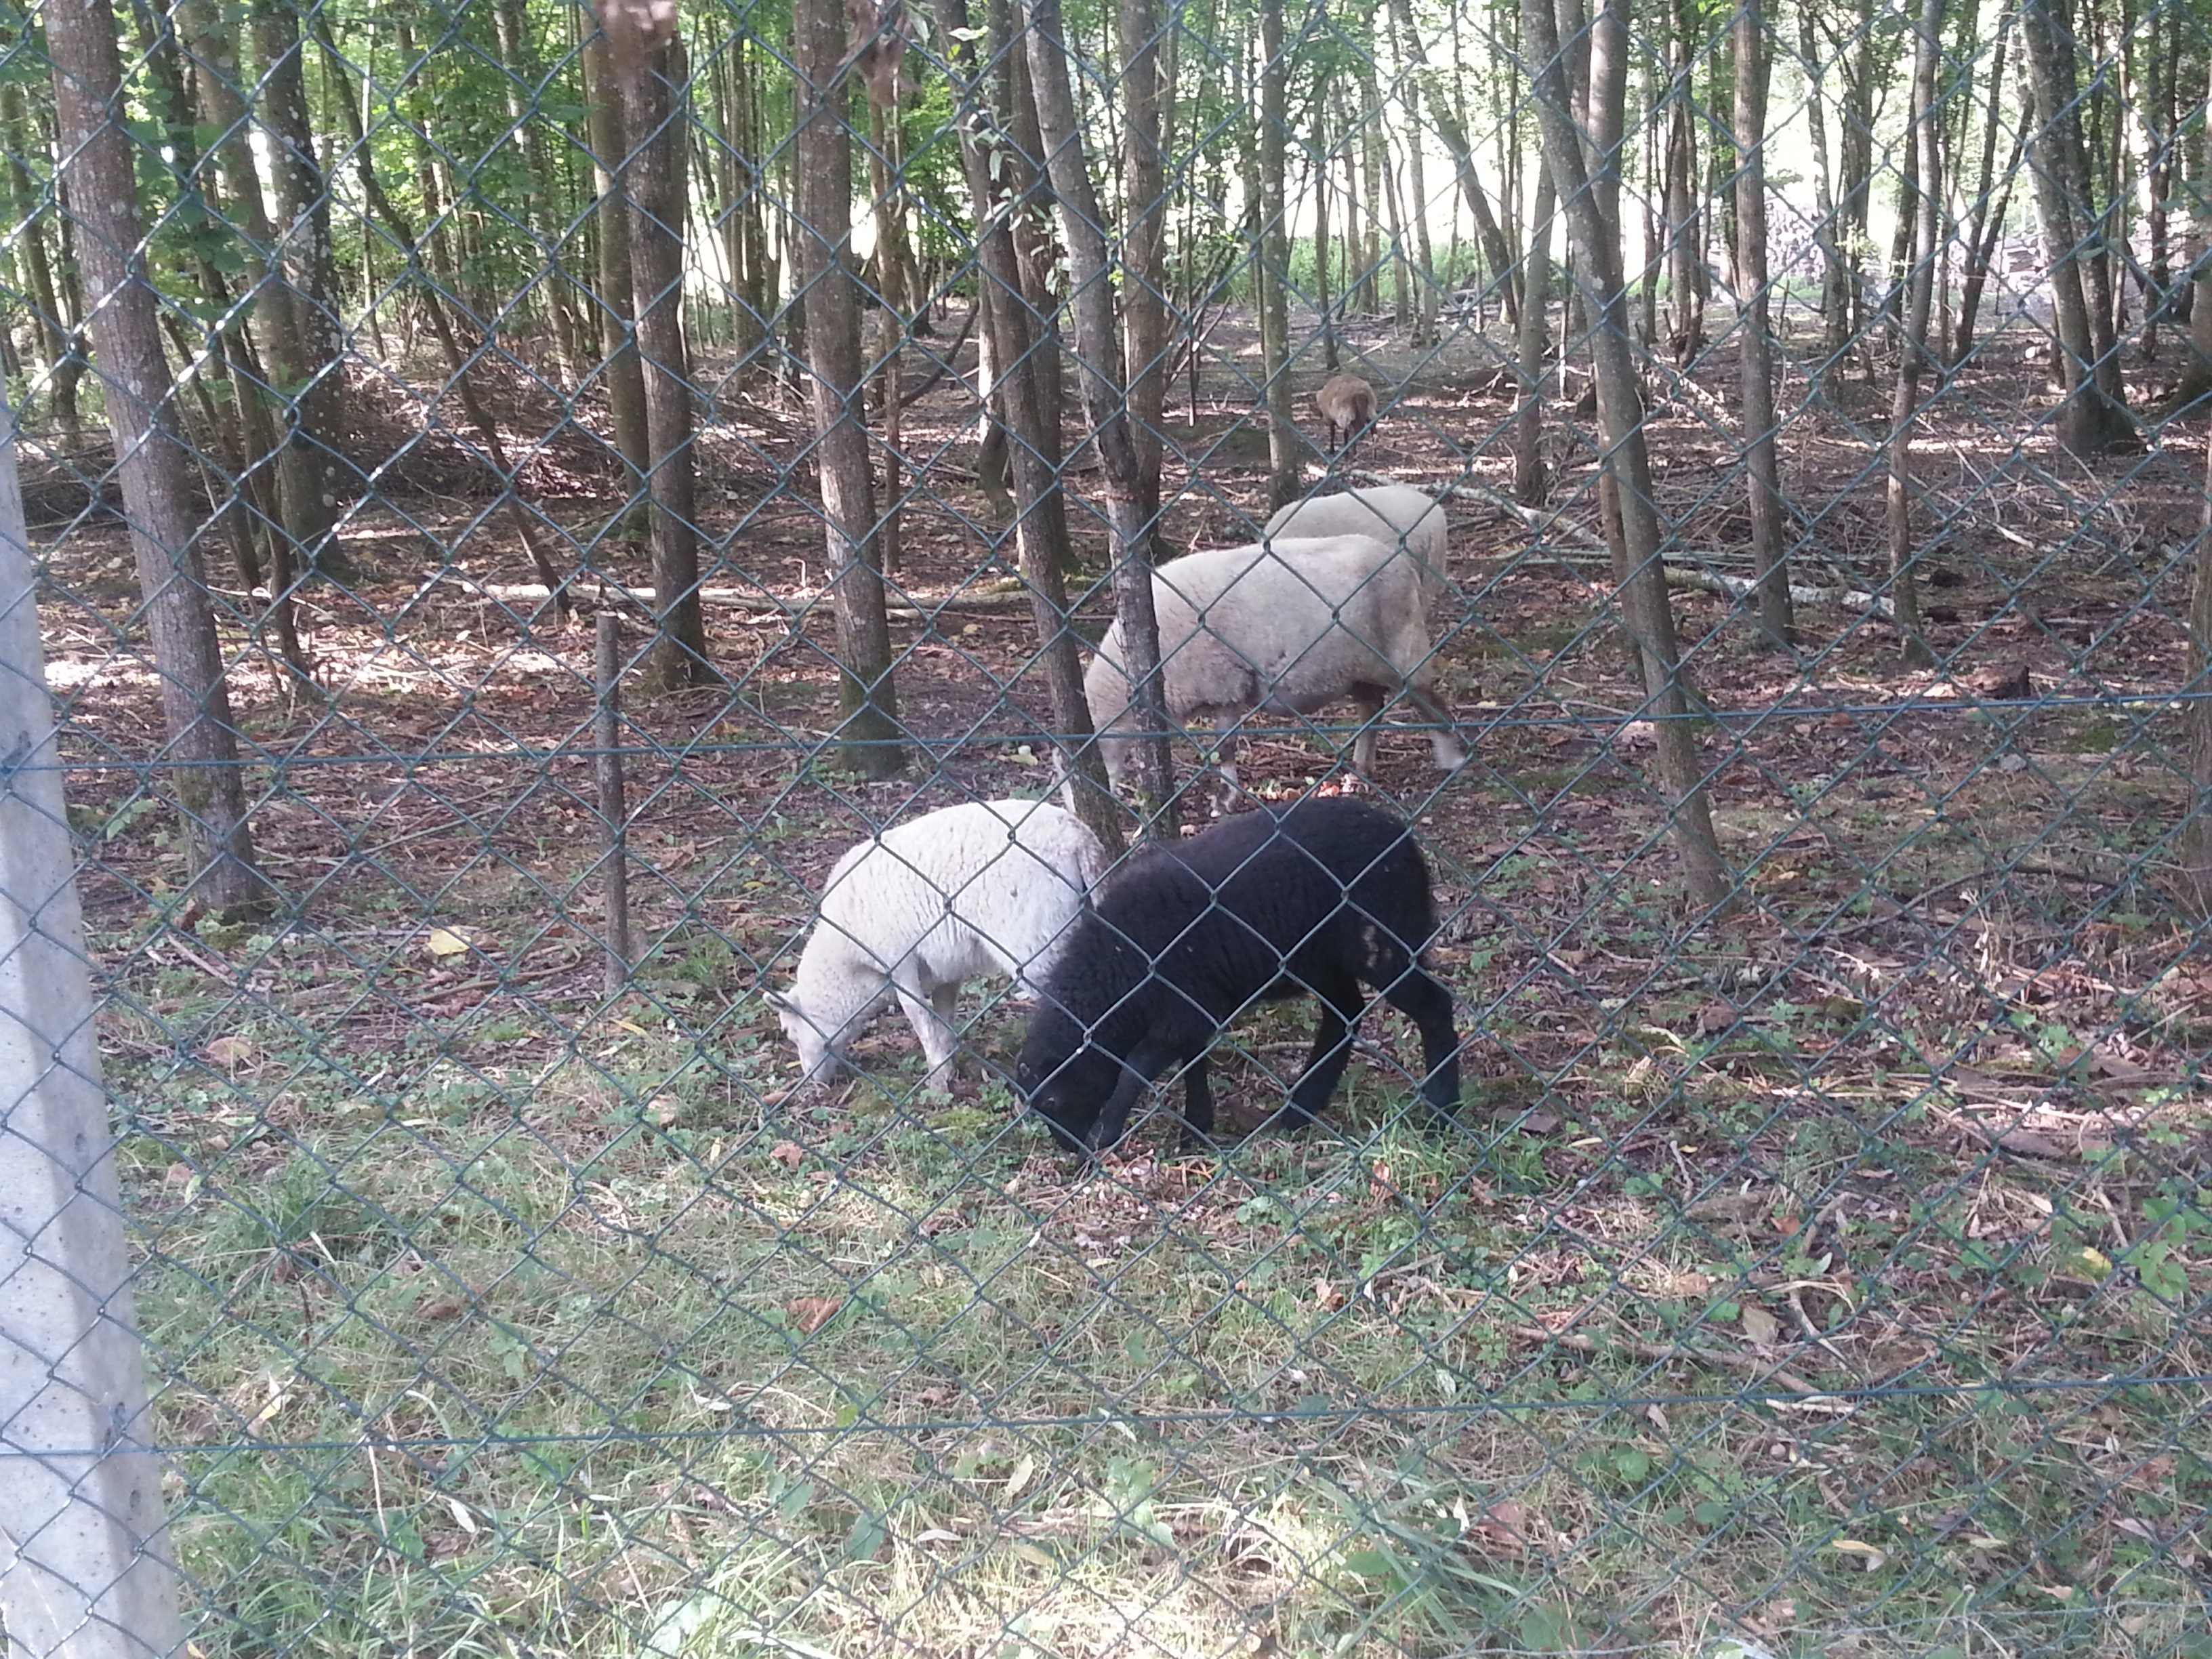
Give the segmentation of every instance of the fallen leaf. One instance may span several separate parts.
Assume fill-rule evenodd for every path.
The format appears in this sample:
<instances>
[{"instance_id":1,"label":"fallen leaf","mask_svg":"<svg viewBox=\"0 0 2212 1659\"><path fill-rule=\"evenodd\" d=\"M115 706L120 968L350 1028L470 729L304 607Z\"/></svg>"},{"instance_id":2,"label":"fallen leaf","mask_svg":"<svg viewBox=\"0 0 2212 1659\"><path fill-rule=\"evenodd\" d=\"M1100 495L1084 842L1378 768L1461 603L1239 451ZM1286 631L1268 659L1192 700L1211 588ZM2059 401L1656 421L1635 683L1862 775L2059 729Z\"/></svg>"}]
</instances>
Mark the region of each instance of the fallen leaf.
<instances>
[{"instance_id":1,"label":"fallen leaf","mask_svg":"<svg viewBox=\"0 0 2212 1659\"><path fill-rule=\"evenodd\" d=\"M1775 1344L1780 1334L1779 1322L1771 1313L1754 1304L1746 1304L1741 1310L1741 1322L1746 1334L1755 1345L1761 1347L1769 1347Z\"/></svg>"},{"instance_id":2,"label":"fallen leaf","mask_svg":"<svg viewBox=\"0 0 2212 1659\"><path fill-rule=\"evenodd\" d=\"M253 1054L254 1046L249 1038L240 1036L225 1036L213 1040L207 1044L205 1052L211 1060L227 1067L234 1067Z\"/></svg>"},{"instance_id":3,"label":"fallen leaf","mask_svg":"<svg viewBox=\"0 0 2212 1659\"><path fill-rule=\"evenodd\" d=\"M772 1148L770 1156L788 1170L795 1171L799 1169L805 1158L805 1151L795 1143L787 1140L780 1142Z\"/></svg>"},{"instance_id":4,"label":"fallen leaf","mask_svg":"<svg viewBox=\"0 0 2212 1659\"><path fill-rule=\"evenodd\" d=\"M445 957L465 953L470 949L470 941L458 932L443 927L432 927L425 939L425 949L434 957Z\"/></svg>"},{"instance_id":5,"label":"fallen leaf","mask_svg":"<svg viewBox=\"0 0 2212 1659\"><path fill-rule=\"evenodd\" d=\"M447 1320L459 1316L467 1307L466 1298L459 1297L441 1297L420 1309L421 1316L426 1320L435 1321Z\"/></svg>"},{"instance_id":6,"label":"fallen leaf","mask_svg":"<svg viewBox=\"0 0 2212 1659\"><path fill-rule=\"evenodd\" d=\"M813 1334L831 1320L844 1305L842 1299L824 1297L806 1297L795 1298L785 1304L785 1311L805 1334Z\"/></svg>"},{"instance_id":7,"label":"fallen leaf","mask_svg":"<svg viewBox=\"0 0 2212 1659\"><path fill-rule=\"evenodd\" d=\"M1876 1571L1887 1562L1886 1552L1869 1543L1850 1539L1838 1539L1830 1546L1838 1552L1862 1558L1867 1571Z\"/></svg>"}]
</instances>

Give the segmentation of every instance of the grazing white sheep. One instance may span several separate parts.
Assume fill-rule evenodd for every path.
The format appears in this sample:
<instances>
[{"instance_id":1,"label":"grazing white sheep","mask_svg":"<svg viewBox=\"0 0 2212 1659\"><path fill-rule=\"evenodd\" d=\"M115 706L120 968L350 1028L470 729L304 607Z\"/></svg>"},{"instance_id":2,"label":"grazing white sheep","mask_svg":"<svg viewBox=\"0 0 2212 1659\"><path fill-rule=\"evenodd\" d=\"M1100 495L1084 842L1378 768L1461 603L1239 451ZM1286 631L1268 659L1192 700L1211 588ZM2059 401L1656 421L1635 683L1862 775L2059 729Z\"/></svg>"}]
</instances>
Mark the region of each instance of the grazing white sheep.
<instances>
[{"instance_id":1,"label":"grazing white sheep","mask_svg":"<svg viewBox=\"0 0 2212 1659\"><path fill-rule=\"evenodd\" d=\"M1353 764L1363 775L1371 774L1377 737L1375 722L1385 708L1402 696L1437 726L1431 737L1437 766L1448 772L1465 763L1467 753L1428 692L1433 679L1431 643L1414 568L1391 547L1367 535L1346 535L1197 552L1161 564L1152 574L1167 719L1179 726L1209 719L1224 729L1220 746L1224 795L1235 790L1234 728L1253 711L1308 714L1346 698L1357 702L1368 722L1354 741ZM1085 674L1085 690L1109 775L1118 784L1141 720L1133 703L1118 619L1106 632Z\"/></svg>"},{"instance_id":2,"label":"grazing white sheep","mask_svg":"<svg viewBox=\"0 0 2212 1659\"><path fill-rule=\"evenodd\" d=\"M1312 496L1279 508L1265 524L1264 538L1310 538L1341 535L1367 535L1398 548L1415 563L1425 606L1431 609L1448 587L1448 517L1443 506L1424 491L1409 484L1389 484Z\"/></svg>"},{"instance_id":3,"label":"grazing white sheep","mask_svg":"<svg viewBox=\"0 0 2212 1659\"><path fill-rule=\"evenodd\" d=\"M924 1048L930 1088L942 1091L951 1085L959 1040L954 1018L963 981L994 973L1010 975L1024 995L1050 966L1060 939L1109 860L1094 833L1061 807L1033 800L1006 799L954 805L898 825L848 850L830 873L789 994L767 994L787 1037L798 1049L805 1081L836 1077L848 1044L872 1015L896 997Z\"/></svg>"}]
</instances>

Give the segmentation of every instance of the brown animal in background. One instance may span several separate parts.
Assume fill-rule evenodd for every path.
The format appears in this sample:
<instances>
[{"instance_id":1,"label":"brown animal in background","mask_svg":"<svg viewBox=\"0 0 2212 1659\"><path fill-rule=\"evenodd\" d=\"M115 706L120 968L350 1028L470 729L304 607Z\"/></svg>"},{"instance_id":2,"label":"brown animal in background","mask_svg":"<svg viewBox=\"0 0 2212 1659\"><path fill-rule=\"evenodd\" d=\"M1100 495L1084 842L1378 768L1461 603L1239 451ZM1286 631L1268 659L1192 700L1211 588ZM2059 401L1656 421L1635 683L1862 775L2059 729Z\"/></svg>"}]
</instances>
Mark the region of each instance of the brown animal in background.
<instances>
[{"instance_id":1,"label":"brown animal in background","mask_svg":"<svg viewBox=\"0 0 2212 1659\"><path fill-rule=\"evenodd\" d=\"M1316 404L1327 429L1330 451L1334 453L1347 449L1375 421L1376 403L1373 387L1362 378L1347 374L1336 375L1326 383L1316 395Z\"/></svg>"}]
</instances>

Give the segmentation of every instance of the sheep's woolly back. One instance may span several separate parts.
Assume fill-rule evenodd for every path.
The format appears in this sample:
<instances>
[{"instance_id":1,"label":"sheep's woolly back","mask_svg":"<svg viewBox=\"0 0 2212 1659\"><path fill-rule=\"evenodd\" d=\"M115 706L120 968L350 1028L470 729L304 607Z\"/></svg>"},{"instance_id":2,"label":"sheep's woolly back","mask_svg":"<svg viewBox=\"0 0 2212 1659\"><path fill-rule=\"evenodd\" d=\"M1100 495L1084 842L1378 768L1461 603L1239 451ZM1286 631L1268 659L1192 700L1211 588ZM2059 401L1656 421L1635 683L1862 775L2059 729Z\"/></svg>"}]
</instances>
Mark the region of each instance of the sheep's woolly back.
<instances>
[{"instance_id":1,"label":"sheep's woolly back","mask_svg":"<svg viewBox=\"0 0 2212 1659\"><path fill-rule=\"evenodd\" d=\"M1042 975L1060 945L1060 934L1109 860L1097 838L1073 815L1051 803L1007 799L956 805L894 827L842 854L825 884L817 925L800 957L793 994L819 1030L835 1030L881 999L888 975L913 957L929 984L952 982L996 970L1027 981Z\"/></svg>"},{"instance_id":2,"label":"sheep's woolly back","mask_svg":"<svg viewBox=\"0 0 2212 1659\"><path fill-rule=\"evenodd\" d=\"M1392 483L1310 497L1280 508L1266 522L1264 538L1309 538L1347 534L1370 535L1412 558L1417 565L1425 605L1433 605L1448 586L1449 517L1441 503L1414 486Z\"/></svg>"},{"instance_id":3,"label":"sheep's woolly back","mask_svg":"<svg viewBox=\"0 0 2212 1659\"><path fill-rule=\"evenodd\" d=\"M1414 567L1373 536L1350 534L1195 552L1158 567L1153 580L1168 713L1172 719L1268 707L1300 714L1314 712L1358 685L1428 684L1429 639ZM1118 617L1103 638L1085 677L1086 701L1101 731L1127 727L1135 722Z\"/></svg>"}]
</instances>

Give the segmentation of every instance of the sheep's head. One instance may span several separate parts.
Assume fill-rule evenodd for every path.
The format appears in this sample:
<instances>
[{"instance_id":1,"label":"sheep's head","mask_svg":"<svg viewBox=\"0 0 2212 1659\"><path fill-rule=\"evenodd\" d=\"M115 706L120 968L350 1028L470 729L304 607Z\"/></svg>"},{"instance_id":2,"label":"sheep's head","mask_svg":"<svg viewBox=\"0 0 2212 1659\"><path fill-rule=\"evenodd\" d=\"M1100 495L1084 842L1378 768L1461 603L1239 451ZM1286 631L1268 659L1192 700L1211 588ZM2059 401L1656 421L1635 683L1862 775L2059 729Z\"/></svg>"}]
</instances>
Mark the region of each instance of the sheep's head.
<instances>
[{"instance_id":1,"label":"sheep's head","mask_svg":"<svg viewBox=\"0 0 2212 1659\"><path fill-rule=\"evenodd\" d=\"M820 1030L794 994L765 992L765 1000L776 1015L786 1036L797 1051L802 1071L801 1082L836 1080L841 1068L840 1059L832 1048L830 1037Z\"/></svg>"},{"instance_id":2,"label":"sheep's head","mask_svg":"<svg viewBox=\"0 0 2212 1659\"><path fill-rule=\"evenodd\" d=\"M1018 1094L1028 1109L1044 1119L1058 1140L1069 1150L1084 1155L1093 1150L1091 1137L1124 1070L1115 1058L1074 1030L1071 1022L1067 1031L1076 1038L1072 1046L1057 1032L1033 1025L1018 1059L1015 1080Z\"/></svg>"}]
</instances>

